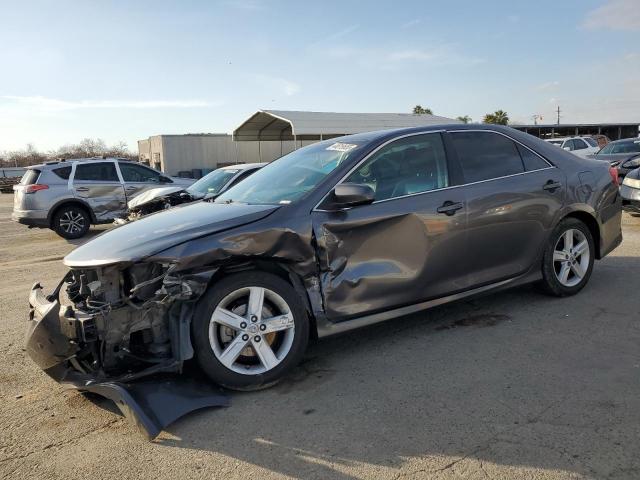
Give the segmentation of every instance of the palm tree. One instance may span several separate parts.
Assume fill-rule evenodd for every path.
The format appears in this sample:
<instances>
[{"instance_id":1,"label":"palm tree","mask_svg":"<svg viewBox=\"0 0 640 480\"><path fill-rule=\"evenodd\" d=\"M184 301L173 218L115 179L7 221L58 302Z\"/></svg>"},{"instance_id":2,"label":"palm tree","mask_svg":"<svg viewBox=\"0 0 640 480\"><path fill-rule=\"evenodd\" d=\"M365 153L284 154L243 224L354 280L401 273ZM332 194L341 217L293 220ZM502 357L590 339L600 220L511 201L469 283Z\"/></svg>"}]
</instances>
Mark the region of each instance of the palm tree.
<instances>
[{"instance_id":1,"label":"palm tree","mask_svg":"<svg viewBox=\"0 0 640 480\"><path fill-rule=\"evenodd\" d=\"M424 108L420 105L416 105L413 109L413 114L420 114L418 115L426 114L433 115L433 113L431 109L429 108Z\"/></svg>"},{"instance_id":2,"label":"palm tree","mask_svg":"<svg viewBox=\"0 0 640 480\"><path fill-rule=\"evenodd\" d=\"M458 120L466 124L470 123L472 120L470 116L466 115L462 116L458 116L457 119Z\"/></svg>"},{"instance_id":3,"label":"palm tree","mask_svg":"<svg viewBox=\"0 0 640 480\"><path fill-rule=\"evenodd\" d=\"M487 114L484 116L483 123L504 125L507 125L509 121L508 113L502 110L498 110L493 113Z\"/></svg>"}]
</instances>

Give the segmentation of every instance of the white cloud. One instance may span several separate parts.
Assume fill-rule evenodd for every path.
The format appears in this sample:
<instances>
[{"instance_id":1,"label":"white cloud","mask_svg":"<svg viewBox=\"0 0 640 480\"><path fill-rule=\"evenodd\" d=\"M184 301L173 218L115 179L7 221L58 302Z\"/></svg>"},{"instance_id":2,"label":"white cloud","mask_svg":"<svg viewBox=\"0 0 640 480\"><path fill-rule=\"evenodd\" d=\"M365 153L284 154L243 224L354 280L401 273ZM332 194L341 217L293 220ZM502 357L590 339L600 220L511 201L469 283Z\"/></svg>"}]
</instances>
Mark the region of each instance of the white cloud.
<instances>
[{"instance_id":1,"label":"white cloud","mask_svg":"<svg viewBox=\"0 0 640 480\"><path fill-rule=\"evenodd\" d=\"M636 31L640 30L640 6L638 0L608 0L605 4L587 13L583 26L590 29L600 29L623 30Z\"/></svg>"},{"instance_id":2,"label":"white cloud","mask_svg":"<svg viewBox=\"0 0 640 480\"><path fill-rule=\"evenodd\" d=\"M356 62L360 65L366 67L387 70L394 70L408 65L453 66L471 67L486 61L481 58L468 56L458 53L452 45L440 45L427 49L418 49L414 48L400 49L368 48L362 48L347 46L340 46L324 50L319 53L335 58L349 60Z\"/></svg>"},{"instance_id":3,"label":"white cloud","mask_svg":"<svg viewBox=\"0 0 640 480\"><path fill-rule=\"evenodd\" d=\"M560 85L560 81L550 81L538 85L534 88L539 91L551 90Z\"/></svg>"},{"instance_id":4,"label":"white cloud","mask_svg":"<svg viewBox=\"0 0 640 480\"><path fill-rule=\"evenodd\" d=\"M80 109L142 109L165 108L197 108L219 106L222 102L215 102L199 100L152 100L140 101L118 100L89 100L73 101L63 100L39 96L12 96L6 95L0 97L0 99L9 102L38 110L51 111L73 110Z\"/></svg>"},{"instance_id":5,"label":"white cloud","mask_svg":"<svg viewBox=\"0 0 640 480\"><path fill-rule=\"evenodd\" d=\"M335 41L349 35L360 28L359 24L354 24L344 28L310 44L309 47L314 48L324 46L328 43L336 42Z\"/></svg>"},{"instance_id":6,"label":"white cloud","mask_svg":"<svg viewBox=\"0 0 640 480\"><path fill-rule=\"evenodd\" d=\"M388 54L388 59L392 61L427 61L432 60L437 58L439 54L435 51L415 50L404 50L402 51L396 51Z\"/></svg>"},{"instance_id":7,"label":"white cloud","mask_svg":"<svg viewBox=\"0 0 640 480\"><path fill-rule=\"evenodd\" d=\"M297 94L301 90L300 85L292 81L288 80L284 78L271 76L269 75L259 74L255 76L255 80L259 83L264 87L277 90L283 94L287 96L291 96Z\"/></svg>"},{"instance_id":8,"label":"white cloud","mask_svg":"<svg viewBox=\"0 0 640 480\"><path fill-rule=\"evenodd\" d=\"M410 28L416 26L421 23L421 19L417 18L412 20L411 20L401 25L401 28L405 29Z\"/></svg>"}]
</instances>

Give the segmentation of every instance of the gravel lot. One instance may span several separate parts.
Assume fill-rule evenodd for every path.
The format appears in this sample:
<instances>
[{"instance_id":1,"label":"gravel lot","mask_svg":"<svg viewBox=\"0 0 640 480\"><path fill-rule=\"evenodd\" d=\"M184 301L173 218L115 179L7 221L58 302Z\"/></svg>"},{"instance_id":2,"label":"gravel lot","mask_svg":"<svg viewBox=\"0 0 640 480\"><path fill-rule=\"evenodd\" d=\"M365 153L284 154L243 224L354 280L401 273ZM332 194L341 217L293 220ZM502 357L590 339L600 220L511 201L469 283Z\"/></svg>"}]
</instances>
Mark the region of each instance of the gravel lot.
<instances>
[{"instance_id":1,"label":"gravel lot","mask_svg":"<svg viewBox=\"0 0 640 480\"><path fill-rule=\"evenodd\" d=\"M74 391L64 391L27 359L23 350L28 291L36 280L51 289L65 272L61 258L75 247L47 230L31 230L10 221L12 195L1 194L0 205L0 477L49 479L66 478L232 478L368 479L377 478L546 478L640 478L640 227L640 219L624 215L624 244L596 266L590 284L578 295L564 300L546 297L527 287L444 307L324 341L312 347L303 365L279 386L263 392L233 395L231 408L202 410L179 420L154 442L148 442L106 402L92 402Z\"/></svg>"}]
</instances>

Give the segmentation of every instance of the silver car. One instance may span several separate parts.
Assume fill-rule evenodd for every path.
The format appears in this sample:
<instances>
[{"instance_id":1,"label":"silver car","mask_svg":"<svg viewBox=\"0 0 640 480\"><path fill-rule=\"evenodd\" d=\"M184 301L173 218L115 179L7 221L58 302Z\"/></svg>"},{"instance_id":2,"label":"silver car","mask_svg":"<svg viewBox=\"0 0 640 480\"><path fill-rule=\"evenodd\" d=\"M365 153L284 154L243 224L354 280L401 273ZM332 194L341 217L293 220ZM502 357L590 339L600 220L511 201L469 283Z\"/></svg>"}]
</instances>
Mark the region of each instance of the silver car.
<instances>
[{"instance_id":1,"label":"silver car","mask_svg":"<svg viewBox=\"0 0 640 480\"><path fill-rule=\"evenodd\" d=\"M190 185L194 180L168 177L151 168L125 159L109 158L92 158L57 161L28 167L19 185L14 186L14 206L12 217L14 221L34 227L50 228L63 237L69 239L80 238L86 234L91 224L109 223L126 211L127 200L144 190L161 185Z\"/></svg>"}]
</instances>

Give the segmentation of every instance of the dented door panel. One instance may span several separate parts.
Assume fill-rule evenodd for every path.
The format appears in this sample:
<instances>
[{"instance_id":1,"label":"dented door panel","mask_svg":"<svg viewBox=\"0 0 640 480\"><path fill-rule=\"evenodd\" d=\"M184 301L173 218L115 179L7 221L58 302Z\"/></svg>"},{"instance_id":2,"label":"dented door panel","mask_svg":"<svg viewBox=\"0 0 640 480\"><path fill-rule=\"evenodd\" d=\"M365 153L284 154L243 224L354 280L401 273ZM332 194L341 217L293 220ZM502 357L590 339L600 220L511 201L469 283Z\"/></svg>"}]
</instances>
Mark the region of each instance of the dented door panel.
<instances>
[{"instance_id":1,"label":"dented door panel","mask_svg":"<svg viewBox=\"0 0 640 480\"><path fill-rule=\"evenodd\" d=\"M327 318L334 321L344 320L354 316L410 304L462 290L468 286L462 255L465 250L466 235L465 230L466 214L463 208L450 216L437 212L438 207L449 201L458 201L462 193L457 189L445 189L334 212L315 211L312 215L317 245L322 288Z\"/></svg>"}]
</instances>

